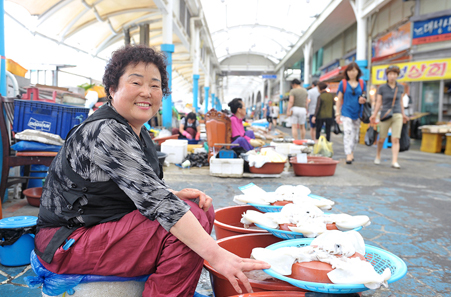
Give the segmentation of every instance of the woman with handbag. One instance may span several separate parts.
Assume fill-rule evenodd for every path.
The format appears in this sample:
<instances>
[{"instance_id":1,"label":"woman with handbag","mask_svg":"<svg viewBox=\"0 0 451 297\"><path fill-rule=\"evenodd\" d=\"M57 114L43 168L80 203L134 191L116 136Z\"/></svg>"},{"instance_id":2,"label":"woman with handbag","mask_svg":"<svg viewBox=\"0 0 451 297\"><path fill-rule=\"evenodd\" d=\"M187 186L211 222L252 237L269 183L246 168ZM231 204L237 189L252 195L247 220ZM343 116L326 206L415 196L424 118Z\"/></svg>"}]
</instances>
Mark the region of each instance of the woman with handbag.
<instances>
[{"instance_id":1,"label":"woman with handbag","mask_svg":"<svg viewBox=\"0 0 451 297\"><path fill-rule=\"evenodd\" d=\"M350 165L354 159L354 151L357 143L358 143L360 123L359 115L361 110L361 104L366 103L366 98L364 97L366 86L363 80L361 78L362 72L359 67L355 62L349 63L344 73L345 78L340 83L338 89L338 99L336 103L336 110L335 119L338 124L343 123L344 131L344 149L346 156L346 164Z\"/></svg>"},{"instance_id":2,"label":"woman with handbag","mask_svg":"<svg viewBox=\"0 0 451 297\"><path fill-rule=\"evenodd\" d=\"M399 66L391 65L385 70L387 78L387 83L380 86L377 92L376 105L370 120L371 124L375 124L376 116L381 108L382 107L380 118L380 126L379 139L377 145L377 154L374 163L378 166L381 162L381 153L384 142L388 135L388 132L391 127L392 157L392 168L400 169L400 165L398 163L398 156L400 145L399 141L403 124L407 122L408 118L405 114L403 105L401 99L404 95L404 87L396 82L400 72Z\"/></svg>"}]
</instances>

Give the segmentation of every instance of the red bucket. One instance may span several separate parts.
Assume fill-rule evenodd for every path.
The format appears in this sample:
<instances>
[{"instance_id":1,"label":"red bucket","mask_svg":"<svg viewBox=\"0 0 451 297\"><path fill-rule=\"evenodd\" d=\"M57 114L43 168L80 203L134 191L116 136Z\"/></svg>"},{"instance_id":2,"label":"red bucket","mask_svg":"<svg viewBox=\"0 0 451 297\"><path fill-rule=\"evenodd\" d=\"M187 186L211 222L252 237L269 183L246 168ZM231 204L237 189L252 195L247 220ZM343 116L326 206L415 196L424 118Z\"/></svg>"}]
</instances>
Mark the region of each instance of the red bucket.
<instances>
[{"instance_id":1,"label":"red bucket","mask_svg":"<svg viewBox=\"0 0 451 297\"><path fill-rule=\"evenodd\" d=\"M274 243L282 241L282 239L276 237L271 234L247 234L245 235L241 235L224 238L217 241L218 245L227 250L243 258L249 258L254 247L266 247ZM210 272L210 276L215 297L221 297L232 296L237 294L233 287L225 277L212 268L208 262L204 261L205 268ZM249 279L250 284L254 292L277 291L288 291L307 292L304 290L294 286L286 282L275 279L264 281ZM238 282L244 293L246 290L239 279Z\"/></svg>"},{"instance_id":2,"label":"red bucket","mask_svg":"<svg viewBox=\"0 0 451 297\"><path fill-rule=\"evenodd\" d=\"M235 206L231 206L215 210L215 216L214 227L217 240L227 237L246 234L268 233L268 230L256 229L255 225L251 225L250 228L244 228L244 225L240 221L242 217L242 214L249 210L253 210L258 211L253 207L249 205L239 205Z\"/></svg>"}]
</instances>

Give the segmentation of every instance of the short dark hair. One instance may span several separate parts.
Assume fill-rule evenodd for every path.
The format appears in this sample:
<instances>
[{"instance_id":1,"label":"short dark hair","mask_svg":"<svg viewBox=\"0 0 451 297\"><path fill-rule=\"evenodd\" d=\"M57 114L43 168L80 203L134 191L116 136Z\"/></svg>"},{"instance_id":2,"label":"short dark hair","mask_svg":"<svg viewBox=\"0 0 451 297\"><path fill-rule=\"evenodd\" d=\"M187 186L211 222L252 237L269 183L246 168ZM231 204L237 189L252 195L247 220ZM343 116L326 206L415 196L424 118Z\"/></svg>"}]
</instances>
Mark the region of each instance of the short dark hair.
<instances>
[{"instance_id":1,"label":"short dark hair","mask_svg":"<svg viewBox=\"0 0 451 297\"><path fill-rule=\"evenodd\" d=\"M347 65L347 67L344 72L344 76L347 81L349 81L350 80L348 75L347 72L353 69L357 69L358 73L356 80L360 80L358 79L362 76L362 72L361 70L357 64L358 63L352 62L351 63Z\"/></svg>"},{"instance_id":2,"label":"short dark hair","mask_svg":"<svg viewBox=\"0 0 451 297\"><path fill-rule=\"evenodd\" d=\"M323 82L319 82L318 85L319 90L321 91L327 88L328 84L327 86L327 83Z\"/></svg>"},{"instance_id":3,"label":"short dark hair","mask_svg":"<svg viewBox=\"0 0 451 297\"><path fill-rule=\"evenodd\" d=\"M116 90L119 84L119 79L124 74L126 66L132 65L136 65L141 62L148 64L154 64L159 70L161 77L161 83L163 95L166 96L171 93L169 88L168 79L168 75L166 69L167 64L166 61L166 57L164 53L143 45L126 45L113 52L111 59L108 62L105 68L105 72L103 78L103 82L107 97L110 97L110 88Z\"/></svg>"},{"instance_id":4,"label":"short dark hair","mask_svg":"<svg viewBox=\"0 0 451 297\"><path fill-rule=\"evenodd\" d=\"M196 120L197 118L195 113L194 112L190 112L186 117L188 119Z\"/></svg>"},{"instance_id":5,"label":"short dark hair","mask_svg":"<svg viewBox=\"0 0 451 297\"><path fill-rule=\"evenodd\" d=\"M400 68L396 65L391 65L387 67L385 71L386 75L388 75L388 73L393 72L397 73L399 76L400 72Z\"/></svg>"},{"instance_id":6,"label":"short dark hair","mask_svg":"<svg viewBox=\"0 0 451 297\"><path fill-rule=\"evenodd\" d=\"M230 108L232 113L234 114L236 113L238 108L242 108L243 106L243 102L241 98L234 98L230 103L229 101L228 105Z\"/></svg>"},{"instance_id":7,"label":"short dark hair","mask_svg":"<svg viewBox=\"0 0 451 297\"><path fill-rule=\"evenodd\" d=\"M312 83L313 86L318 86L318 80L314 80Z\"/></svg>"},{"instance_id":8,"label":"short dark hair","mask_svg":"<svg viewBox=\"0 0 451 297\"><path fill-rule=\"evenodd\" d=\"M299 79L293 79L291 83L291 85L298 84L296 85L301 85L301 83Z\"/></svg>"}]
</instances>

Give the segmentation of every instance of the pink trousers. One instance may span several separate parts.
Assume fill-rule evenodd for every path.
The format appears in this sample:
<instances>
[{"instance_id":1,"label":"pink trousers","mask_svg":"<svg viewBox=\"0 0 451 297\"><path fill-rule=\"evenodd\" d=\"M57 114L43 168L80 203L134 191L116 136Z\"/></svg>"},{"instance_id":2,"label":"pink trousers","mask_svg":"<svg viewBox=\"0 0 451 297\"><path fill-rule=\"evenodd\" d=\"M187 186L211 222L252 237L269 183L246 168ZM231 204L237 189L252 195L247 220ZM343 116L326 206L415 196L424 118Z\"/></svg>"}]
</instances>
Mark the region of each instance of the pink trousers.
<instances>
[{"instance_id":1,"label":"pink trousers","mask_svg":"<svg viewBox=\"0 0 451 297\"><path fill-rule=\"evenodd\" d=\"M56 251L52 263L48 264L41 260L42 264L49 270L58 274L74 274L111 275L125 277L131 277L151 274L145 284L143 296L193 296L202 270L203 259L161 226L157 221L151 221L135 210L117 221L100 224L90 228L78 228L69 238L74 238L75 242L66 252L61 247ZM206 213L190 200L184 200L191 206L191 211L199 221L203 228L210 234L214 223L214 211L212 206ZM39 250L44 250L40 246L39 238L45 238L56 231L52 229L42 229L36 239L36 245Z\"/></svg>"}]
</instances>

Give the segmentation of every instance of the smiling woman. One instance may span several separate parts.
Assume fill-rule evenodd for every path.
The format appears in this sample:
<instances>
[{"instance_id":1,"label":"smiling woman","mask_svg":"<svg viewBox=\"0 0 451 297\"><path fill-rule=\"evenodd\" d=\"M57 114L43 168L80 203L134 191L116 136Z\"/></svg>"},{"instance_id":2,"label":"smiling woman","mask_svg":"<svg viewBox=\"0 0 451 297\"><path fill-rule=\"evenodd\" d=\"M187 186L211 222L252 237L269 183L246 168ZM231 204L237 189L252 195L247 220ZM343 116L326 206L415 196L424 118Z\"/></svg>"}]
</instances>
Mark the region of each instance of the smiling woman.
<instances>
[{"instance_id":1,"label":"smiling woman","mask_svg":"<svg viewBox=\"0 0 451 297\"><path fill-rule=\"evenodd\" d=\"M146 282L143 296L193 296L202 268L203 258L228 279L240 294L237 278L251 291L250 285L243 271L270 267L266 263L248 259L243 259L219 247L210 235L214 219L212 199L201 191L194 189L184 189L178 192L169 189L163 180L163 170L159 164L156 151L148 132L143 126L159 109L163 95L169 93L165 59L165 55L143 46L128 46L115 51L106 68L104 82L110 101L99 109L84 122L70 131L65 143L50 167L41 198L35 252L46 269L59 274L90 274L129 277L150 275ZM64 243L71 238L72 246Z\"/></svg>"}]
</instances>

